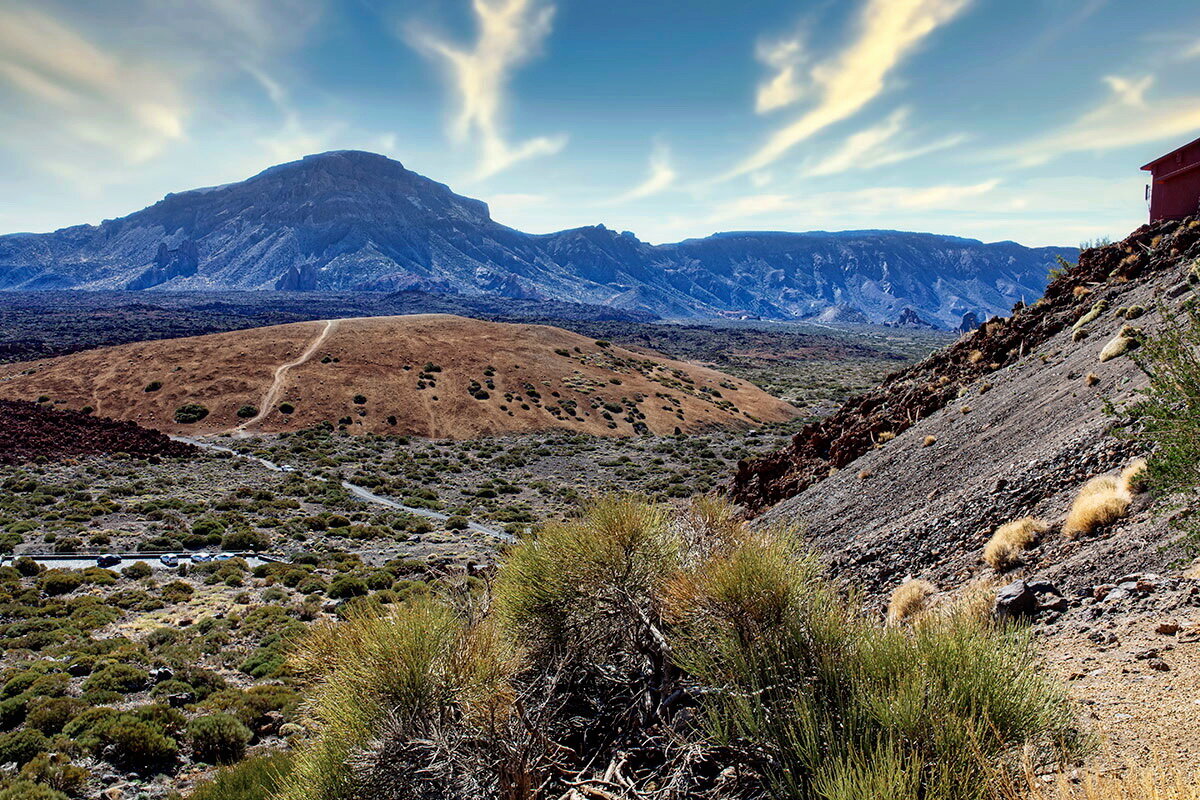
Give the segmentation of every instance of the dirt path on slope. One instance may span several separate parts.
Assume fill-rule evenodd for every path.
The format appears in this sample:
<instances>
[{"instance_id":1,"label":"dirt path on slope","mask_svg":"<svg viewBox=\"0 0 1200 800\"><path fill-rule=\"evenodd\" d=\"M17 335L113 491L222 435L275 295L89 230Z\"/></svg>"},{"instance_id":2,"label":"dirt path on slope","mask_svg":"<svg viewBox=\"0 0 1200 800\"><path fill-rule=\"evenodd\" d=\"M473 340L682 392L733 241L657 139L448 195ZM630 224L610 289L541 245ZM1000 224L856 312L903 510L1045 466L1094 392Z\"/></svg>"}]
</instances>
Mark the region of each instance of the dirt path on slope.
<instances>
[{"instance_id":1,"label":"dirt path on slope","mask_svg":"<svg viewBox=\"0 0 1200 800\"><path fill-rule=\"evenodd\" d=\"M275 369L272 383L260 401L259 409L256 415L232 429L229 433L243 433L249 426L258 424L268 415L277 402L282 391L287 373L293 368L308 362L337 326L337 320L325 320L323 329L313 340L308 347L297 359L280 365Z\"/></svg>"}]
</instances>

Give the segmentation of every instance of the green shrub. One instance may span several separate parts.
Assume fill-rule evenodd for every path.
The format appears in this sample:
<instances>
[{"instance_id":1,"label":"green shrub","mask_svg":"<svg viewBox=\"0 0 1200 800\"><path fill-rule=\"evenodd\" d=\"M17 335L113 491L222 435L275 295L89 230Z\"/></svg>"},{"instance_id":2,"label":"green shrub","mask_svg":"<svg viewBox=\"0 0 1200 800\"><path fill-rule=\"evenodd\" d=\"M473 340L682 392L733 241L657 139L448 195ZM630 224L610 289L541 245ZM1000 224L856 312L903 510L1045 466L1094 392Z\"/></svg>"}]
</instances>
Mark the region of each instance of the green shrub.
<instances>
[{"instance_id":1,"label":"green shrub","mask_svg":"<svg viewBox=\"0 0 1200 800\"><path fill-rule=\"evenodd\" d=\"M0 764L12 762L21 766L49 748L50 744L48 739L41 731L28 728L24 728L19 730L0 735Z\"/></svg>"},{"instance_id":2,"label":"green shrub","mask_svg":"<svg viewBox=\"0 0 1200 800\"><path fill-rule=\"evenodd\" d=\"M292 403L288 402L284 402L278 405L278 409L281 413L287 415L291 414L295 411L295 407Z\"/></svg>"},{"instance_id":3,"label":"green shrub","mask_svg":"<svg viewBox=\"0 0 1200 800\"><path fill-rule=\"evenodd\" d=\"M157 392L161 389L163 385L161 381L155 380L148 383L144 388L144 392L149 393Z\"/></svg>"},{"instance_id":4,"label":"green shrub","mask_svg":"<svg viewBox=\"0 0 1200 800\"><path fill-rule=\"evenodd\" d=\"M258 414L258 409L253 405L246 405L240 406L236 413L237 417L243 419L250 419L254 417Z\"/></svg>"},{"instance_id":5,"label":"green shrub","mask_svg":"<svg viewBox=\"0 0 1200 800\"><path fill-rule=\"evenodd\" d=\"M67 795L50 787L21 779L0 787L0 800L71 800Z\"/></svg>"},{"instance_id":6,"label":"green shrub","mask_svg":"<svg viewBox=\"0 0 1200 800\"><path fill-rule=\"evenodd\" d=\"M177 746L175 740L167 736L160 726L128 714L121 714L98 724L82 742L97 755L102 754L119 768L141 773L168 769L177 757Z\"/></svg>"},{"instance_id":7,"label":"green shrub","mask_svg":"<svg viewBox=\"0 0 1200 800\"><path fill-rule=\"evenodd\" d=\"M149 680L149 676L146 671L128 664L113 663L90 675L83 683L82 687L84 691L110 691L125 694L140 691L145 688Z\"/></svg>"},{"instance_id":8,"label":"green shrub","mask_svg":"<svg viewBox=\"0 0 1200 800\"><path fill-rule=\"evenodd\" d=\"M469 526L469 522L465 517L459 516L451 516L445 521L444 525L447 530L466 530Z\"/></svg>"},{"instance_id":9,"label":"green shrub","mask_svg":"<svg viewBox=\"0 0 1200 800\"><path fill-rule=\"evenodd\" d=\"M49 569L42 573L38 579L38 586L43 593L50 596L55 596L72 592L84 584L84 576L75 570Z\"/></svg>"},{"instance_id":10,"label":"green shrub","mask_svg":"<svg viewBox=\"0 0 1200 800\"><path fill-rule=\"evenodd\" d=\"M35 757L22 767L19 774L21 779L35 783L42 787L71 796L80 796L90 774L87 769L73 765L69 757L61 753L44 753ZM37 793L22 797L26 800L30 797L46 797ZM5 796L0 791L0 799Z\"/></svg>"},{"instance_id":11,"label":"green shrub","mask_svg":"<svg viewBox=\"0 0 1200 800\"><path fill-rule=\"evenodd\" d=\"M86 709L87 705L77 698L67 697L55 697L46 699L32 706L26 715L26 726L36 729L49 736L59 733L67 723Z\"/></svg>"},{"instance_id":12,"label":"green shrub","mask_svg":"<svg viewBox=\"0 0 1200 800\"><path fill-rule=\"evenodd\" d=\"M251 731L238 719L224 712L194 718L187 726L188 738L195 758L209 763L228 764L241 760L252 737Z\"/></svg>"},{"instance_id":13,"label":"green shrub","mask_svg":"<svg viewBox=\"0 0 1200 800\"><path fill-rule=\"evenodd\" d=\"M359 577L347 575L339 575L333 579L328 588L328 596L335 599L342 599L366 595L369 590L365 581Z\"/></svg>"},{"instance_id":14,"label":"green shrub","mask_svg":"<svg viewBox=\"0 0 1200 800\"><path fill-rule=\"evenodd\" d=\"M317 737L296 755L293 771L283 783L278 800L334 800L349 797L349 757L376 735L377 727L384 719L392 720L394 735L428 733L444 721L464 714L484 718L500 712L508 702L508 681L518 662L512 650L496 637L468 630L464 619L444 605L433 601L423 601L398 607L386 617L368 612L340 624L321 623L311 628L297 655L297 669L315 683L311 695L311 714L320 728ZM432 784L428 797L440 796Z\"/></svg>"},{"instance_id":15,"label":"green shrub","mask_svg":"<svg viewBox=\"0 0 1200 800\"><path fill-rule=\"evenodd\" d=\"M183 424L190 424L201 421L209 415L209 410L201 404L197 403L189 403L178 407L174 413L174 418L176 422Z\"/></svg>"},{"instance_id":16,"label":"green shrub","mask_svg":"<svg viewBox=\"0 0 1200 800\"><path fill-rule=\"evenodd\" d=\"M149 565L142 561L137 561L124 568L123 567L121 574L125 577L132 580L139 580L148 577L152 574L152 569Z\"/></svg>"},{"instance_id":17,"label":"green shrub","mask_svg":"<svg viewBox=\"0 0 1200 800\"><path fill-rule=\"evenodd\" d=\"M219 770L211 780L199 784L191 794L188 800L273 800L283 781L291 770L291 755L286 753L276 753L271 755L250 758L234 766Z\"/></svg>"}]
</instances>

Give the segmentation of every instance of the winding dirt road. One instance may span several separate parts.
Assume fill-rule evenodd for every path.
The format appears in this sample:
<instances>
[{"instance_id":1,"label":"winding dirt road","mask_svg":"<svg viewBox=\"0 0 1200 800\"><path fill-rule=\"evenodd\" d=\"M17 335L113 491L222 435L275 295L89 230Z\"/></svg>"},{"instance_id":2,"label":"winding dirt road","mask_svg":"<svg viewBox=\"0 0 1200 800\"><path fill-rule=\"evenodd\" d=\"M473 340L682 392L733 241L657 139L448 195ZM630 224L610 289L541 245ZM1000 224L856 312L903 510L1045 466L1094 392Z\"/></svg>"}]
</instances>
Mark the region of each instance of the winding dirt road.
<instances>
[{"instance_id":1,"label":"winding dirt road","mask_svg":"<svg viewBox=\"0 0 1200 800\"><path fill-rule=\"evenodd\" d=\"M229 433L243 433L247 428L260 422L272 411L282 392L288 370L308 362L337 326L338 320L325 320L323 329L313 340L302 354L294 360L280 365L275 369L272 383L261 399L257 414L234 428Z\"/></svg>"}]
</instances>

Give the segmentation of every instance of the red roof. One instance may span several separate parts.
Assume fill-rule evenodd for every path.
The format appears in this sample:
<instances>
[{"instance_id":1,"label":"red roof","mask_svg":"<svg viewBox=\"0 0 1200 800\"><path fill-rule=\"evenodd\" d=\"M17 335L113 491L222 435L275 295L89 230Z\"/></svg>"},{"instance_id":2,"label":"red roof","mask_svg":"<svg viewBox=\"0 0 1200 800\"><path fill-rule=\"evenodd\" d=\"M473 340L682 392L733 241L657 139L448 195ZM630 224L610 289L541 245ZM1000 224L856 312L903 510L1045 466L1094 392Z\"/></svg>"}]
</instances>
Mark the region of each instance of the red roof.
<instances>
[{"instance_id":1,"label":"red roof","mask_svg":"<svg viewBox=\"0 0 1200 800\"><path fill-rule=\"evenodd\" d=\"M1151 170L1153 166L1169 158L1174 156L1181 151L1194 146L1200 143L1200 137L1177 148L1155 159L1140 168L1143 170Z\"/></svg>"}]
</instances>

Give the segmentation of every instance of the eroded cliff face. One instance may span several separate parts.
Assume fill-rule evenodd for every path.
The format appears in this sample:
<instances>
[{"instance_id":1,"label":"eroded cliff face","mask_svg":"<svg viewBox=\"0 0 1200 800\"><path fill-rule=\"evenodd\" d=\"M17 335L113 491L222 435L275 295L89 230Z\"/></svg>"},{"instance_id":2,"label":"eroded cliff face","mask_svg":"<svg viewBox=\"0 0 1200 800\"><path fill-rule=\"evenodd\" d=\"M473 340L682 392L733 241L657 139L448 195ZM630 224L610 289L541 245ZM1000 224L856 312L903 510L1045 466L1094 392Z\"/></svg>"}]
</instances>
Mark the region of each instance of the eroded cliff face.
<instances>
[{"instance_id":1,"label":"eroded cliff face","mask_svg":"<svg viewBox=\"0 0 1200 800\"><path fill-rule=\"evenodd\" d=\"M1039 302L1017 308L1008 318L995 317L955 343L915 365L891 375L877 388L850 400L833 415L804 427L786 448L764 458L740 463L728 487L731 497L753 515L797 495L925 419L955 403L969 386L1025 359L1036 358L1037 350L1089 313L1100 302L1104 302L1110 315L1123 295L1141 286L1164 292L1179 291L1183 268L1200 257L1200 218L1142 226L1120 243L1082 251L1077 265L1056 276Z\"/></svg>"},{"instance_id":2,"label":"eroded cliff face","mask_svg":"<svg viewBox=\"0 0 1200 800\"><path fill-rule=\"evenodd\" d=\"M951 330L969 313L984 317L1006 312L1015 302L1039 296L1056 255L1074 258L1075 248L1027 248L1012 242L985 243L958 237L876 230L829 233L736 232L656 246L598 225L540 235L525 234L493 221L485 203L459 195L383 156L355 151L334 151L273 167L243 182L173 194L139 212L95 226L77 226L50 233L0 236L0 289L384 291L411 291L569 301L649 312L662 317L752 316L778 319L819 318L832 310L845 319L891 324L904 313Z\"/></svg>"}]
</instances>

